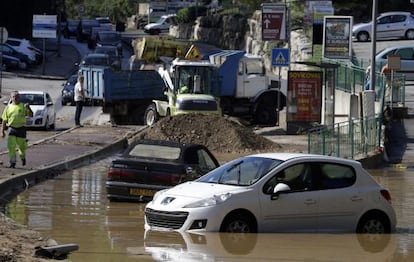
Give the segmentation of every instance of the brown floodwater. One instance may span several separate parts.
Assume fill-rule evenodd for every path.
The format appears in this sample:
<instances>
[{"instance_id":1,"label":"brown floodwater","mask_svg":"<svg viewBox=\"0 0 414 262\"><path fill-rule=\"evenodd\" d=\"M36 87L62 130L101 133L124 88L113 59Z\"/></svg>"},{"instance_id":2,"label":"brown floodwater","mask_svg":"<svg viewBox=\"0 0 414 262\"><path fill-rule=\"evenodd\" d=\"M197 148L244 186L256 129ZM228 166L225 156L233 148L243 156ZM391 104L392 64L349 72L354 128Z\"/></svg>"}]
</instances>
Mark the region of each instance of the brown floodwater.
<instances>
[{"instance_id":1,"label":"brown floodwater","mask_svg":"<svg viewBox=\"0 0 414 262\"><path fill-rule=\"evenodd\" d=\"M372 236L352 234L222 234L218 233L194 234L171 232L144 232L144 204L110 202L106 199L105 184L107 168L111 159L109 158L94 164L68 172L56 178L39 184L16 197L7 207L7 215L32 229L39 231L46 237L52 238L60 244L77 243L80 249L70 255L70 261L228 261L414 261L414 168L402 166L394 166L390 168L370 171L379 182L391 191L394 207L398 218L397 233L388 235Z\"/></svg>"}]
</instances>

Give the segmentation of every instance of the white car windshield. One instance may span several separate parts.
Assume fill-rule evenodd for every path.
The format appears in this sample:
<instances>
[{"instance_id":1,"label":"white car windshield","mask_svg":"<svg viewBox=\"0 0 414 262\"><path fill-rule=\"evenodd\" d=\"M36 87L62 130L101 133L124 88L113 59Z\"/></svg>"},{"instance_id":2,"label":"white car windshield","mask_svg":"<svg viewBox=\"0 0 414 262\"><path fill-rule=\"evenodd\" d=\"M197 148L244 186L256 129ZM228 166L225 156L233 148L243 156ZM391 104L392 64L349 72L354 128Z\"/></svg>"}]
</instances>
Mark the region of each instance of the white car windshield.
<instances>
[{"instance_id":1,"label":"white car windshield","mask_svg":"<svg viewBox=\"0 0 414 262\"><path fill-rule=\"evenodd\" d=\"M20 94L20 102L24 103L28 103L31 105L45 105L45 102L43 94Z\"/></svg>"},{"instance_id":2,"label":"white car windshield","mask_svg":"<svg viewBox=\"0 0 414 262\"><path fill-rule=\"evenodd\" d=\"M283 162L283 161L274 159L259 157L244 157L232 161L221 166L215 169L204 176L198 179L197 182L214 183L233 185L242 186L247 186L251 185L255 183L271 170Z\"/></svg>"}]
</instances>

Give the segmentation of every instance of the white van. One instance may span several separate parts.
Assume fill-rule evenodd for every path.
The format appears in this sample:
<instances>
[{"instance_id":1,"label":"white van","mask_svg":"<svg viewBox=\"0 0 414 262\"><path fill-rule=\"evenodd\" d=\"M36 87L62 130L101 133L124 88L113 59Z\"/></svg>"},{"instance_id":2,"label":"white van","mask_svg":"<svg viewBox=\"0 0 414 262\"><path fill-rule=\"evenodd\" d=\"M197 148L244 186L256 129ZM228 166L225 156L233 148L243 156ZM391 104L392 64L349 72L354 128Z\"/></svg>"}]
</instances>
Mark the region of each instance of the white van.
<instances>
[{"instance_id":1,"label":"white van","mask_svg":"<svg viewBox=\"0 0 414 262\"><path fill-rule=\"evenodd\" d=\"M168 32L169 30L170 25L174 22L176 18L176 14L171 14L167 15L164 15L162 16L154 23L147 24L144 28L144 32L150 34L154 35L163 32Z\"/></svg>"}]
</instances>

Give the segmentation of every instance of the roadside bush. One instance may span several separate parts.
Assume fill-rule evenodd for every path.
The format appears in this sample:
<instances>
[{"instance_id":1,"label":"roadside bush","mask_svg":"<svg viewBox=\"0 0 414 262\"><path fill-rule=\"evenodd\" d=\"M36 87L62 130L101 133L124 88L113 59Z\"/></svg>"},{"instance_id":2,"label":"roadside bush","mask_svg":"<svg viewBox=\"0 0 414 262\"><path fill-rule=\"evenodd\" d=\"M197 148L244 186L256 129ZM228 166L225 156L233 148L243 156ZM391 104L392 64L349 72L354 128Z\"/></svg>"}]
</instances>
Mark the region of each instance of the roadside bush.
<instances>
[{"instance_id":1,"label":"roadside bush","mask_svg":"<svg viewBox=\"0 0 414 262\"><path fill-rule=\"evenodd\" d=\"M180 9L177 13L177 19L178 23L185 23L194 22L198 16L205 16L207 13L207 8L204 6L191 6L193 7L184 8Z\"/></svg>"}]
</instances>

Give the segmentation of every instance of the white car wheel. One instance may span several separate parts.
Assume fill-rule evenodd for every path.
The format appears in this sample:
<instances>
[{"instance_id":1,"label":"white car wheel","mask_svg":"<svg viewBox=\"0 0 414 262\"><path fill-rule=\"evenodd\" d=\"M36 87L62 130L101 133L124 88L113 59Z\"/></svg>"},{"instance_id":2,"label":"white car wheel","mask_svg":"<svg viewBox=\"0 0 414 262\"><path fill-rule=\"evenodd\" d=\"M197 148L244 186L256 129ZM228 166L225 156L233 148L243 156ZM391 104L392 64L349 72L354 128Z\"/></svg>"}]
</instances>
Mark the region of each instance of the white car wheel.
<instances>
[{"instance_id":1,"label":"white car wheel","mask_svg":"<svg viewBox=\"0 0 414 262\"><path fill-rule=\"evenodd\" d=\"M406 37L406 39L410 40L414 40L414 30L411 29L407 31L405 35Z\"/></svg>"}]
</instances>

